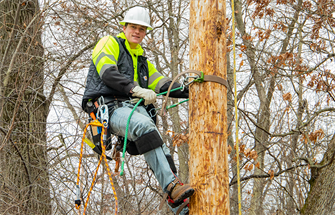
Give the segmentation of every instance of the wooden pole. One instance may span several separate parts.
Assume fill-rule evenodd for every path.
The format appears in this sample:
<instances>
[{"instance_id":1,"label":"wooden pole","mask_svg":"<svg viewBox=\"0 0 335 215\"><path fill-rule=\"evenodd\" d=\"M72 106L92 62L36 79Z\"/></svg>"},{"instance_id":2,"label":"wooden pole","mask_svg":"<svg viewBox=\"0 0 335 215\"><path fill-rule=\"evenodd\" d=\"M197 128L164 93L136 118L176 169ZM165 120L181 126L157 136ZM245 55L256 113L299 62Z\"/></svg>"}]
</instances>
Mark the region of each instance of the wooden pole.
<instances>
[{"instance_id":1,"label":"wooden pole","mask_svg":"<svg viewBox=\"0 0 335 215\"><path fill-rule=\"evenodd\" d=\"M190 90L189 116L190 130L189 144L190 156L189 170L190 172L190 183L195 187L196 191L190 201L190 214L195 215L216 215L214 214L226 215L230 215L229 204L229 188L228 165L227 140L227 90L225 86L216 83L208 82L192 84ZM205 75L215 75L227 79L225 21L226 10L225 0L190 0L190 27L189 31L190 43L190 69L203 71Z\"/></svg>"}]
</instances>

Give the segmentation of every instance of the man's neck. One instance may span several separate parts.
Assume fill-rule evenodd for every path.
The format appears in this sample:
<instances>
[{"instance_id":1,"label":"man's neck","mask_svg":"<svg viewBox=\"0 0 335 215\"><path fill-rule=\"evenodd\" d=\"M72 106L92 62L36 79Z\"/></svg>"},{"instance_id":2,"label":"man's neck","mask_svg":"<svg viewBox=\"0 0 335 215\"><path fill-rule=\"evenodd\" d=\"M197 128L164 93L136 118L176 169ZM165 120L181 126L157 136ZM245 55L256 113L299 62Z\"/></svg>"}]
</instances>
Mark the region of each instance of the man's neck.
<instances>
[{"instance_id":1,"label":"man's neck","mask_svg":"<svg viewBox=\"0 0 335 215\"><path fill-rule=\"evenodd\" d=\"M136 49L136 48L138 44L134 43L129 43L131 49ZM129 42L129 41L128 40L128 42Z\"/></svg>"}]
</instances>

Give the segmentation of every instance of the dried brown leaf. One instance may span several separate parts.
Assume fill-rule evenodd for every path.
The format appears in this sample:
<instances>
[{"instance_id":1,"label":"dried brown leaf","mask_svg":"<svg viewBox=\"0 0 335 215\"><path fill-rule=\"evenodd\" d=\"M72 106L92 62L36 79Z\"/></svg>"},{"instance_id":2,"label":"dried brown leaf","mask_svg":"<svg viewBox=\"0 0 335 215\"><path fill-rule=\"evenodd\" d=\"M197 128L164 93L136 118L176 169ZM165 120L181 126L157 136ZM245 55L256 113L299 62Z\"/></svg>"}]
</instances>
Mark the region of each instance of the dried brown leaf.
<instances>
[{"instance_id":1,"label":"dried brown leaf","mask_svg":"<svg viewBox=\"0 0 335 215\"><path fill-rule=\"evenodd\" d=\"M270 179L271 181L274 177L274 171L273 170L269 170L268 174L270 175Z\"/></svg>"},{"instance_id":2,"label":"dried brown leaf","mask_svg":"<svg viewBox=\"0 0 335 215\"><path fill-rule=\"evenodd\" d=\"M228 154L230 154L232 150L232 148L229 144L228 146Z\"/></svg>"}]
</instances>

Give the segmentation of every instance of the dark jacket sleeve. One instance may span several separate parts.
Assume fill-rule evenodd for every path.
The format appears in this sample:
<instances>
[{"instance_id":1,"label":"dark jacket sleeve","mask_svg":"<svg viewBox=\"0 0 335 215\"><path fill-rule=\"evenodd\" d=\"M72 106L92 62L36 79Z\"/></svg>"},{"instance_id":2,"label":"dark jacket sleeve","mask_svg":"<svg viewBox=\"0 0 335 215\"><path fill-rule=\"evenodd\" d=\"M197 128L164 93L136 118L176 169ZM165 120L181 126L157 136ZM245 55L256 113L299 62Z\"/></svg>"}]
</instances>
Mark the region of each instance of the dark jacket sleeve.
<instances>
[{"instance_id":1,"label":"dark jacket sleeve","mask_svg":"<svg viewBox=\"0 0 335 215\"><path fill-rule=\"evenodd\" d=\"M120 92L122 92L130 96L130 91L134 86L134 84L128 79L118 71L118 69L116 65L114 65L105 70L102 76L102 80L107 86Z\"/></svg>"},{"instance_id":2,"label":"dark jacket sleeve","mask_svg":"<svg viewBox=\"0 0 335 215\"><path fill-rule=\"evenodd\" d=\"M170 92L169 97L178 98L189 98L189 89L187 85L182 92L182 90L178 90L176 91ZM167 91L169 87L172 82L173 81L170 81L166 83L160 88L160 93ZM181 86L179 83L173 83L173 85L171 89L173 89L177 88Z\"/></svg>"}]
</instances>

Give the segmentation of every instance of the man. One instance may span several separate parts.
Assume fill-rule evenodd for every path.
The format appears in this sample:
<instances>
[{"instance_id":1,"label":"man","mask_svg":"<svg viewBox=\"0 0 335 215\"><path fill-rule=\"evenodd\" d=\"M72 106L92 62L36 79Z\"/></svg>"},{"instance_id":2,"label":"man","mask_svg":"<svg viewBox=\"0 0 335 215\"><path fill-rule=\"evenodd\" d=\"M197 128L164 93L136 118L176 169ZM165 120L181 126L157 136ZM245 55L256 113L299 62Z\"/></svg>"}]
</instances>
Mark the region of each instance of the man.
<instances>
[{"instance_id":1,"label":"man","mask_svg":"<svg viewBox=\"0 0 335 215\"><path fill-rule=\"evenodd\" d=\"M135 98L144 98L144 104L138 106L131 118L129 126L127 151L131 154L143 154L147 163L153 171L155 176L163 190L168 194L173 203L174 210L194 193L194 189L188 185L182 185L175 176L176 170L174 163L168 149L164 143L158 130L154 122L146 111L147 106L155 102L156 98L156 93L167 91L171 81L170 79L161 75L149 61L143 55L143 50L140 44L146 35L147 30L152 30L148 13L144 8L138 7L134 7L128 11L123 21L119 22L123 27L123 32L117 35L117 37L109 36L105 36L98 42L93 51L92 56L92 62L89 70L85 92L83 97L82 106L85 111L90 112L87 102L95 100L102 96L109 107L110 117L109 124L112 133L119 136L124 137L126 128L127 120L134 106L128 101ZM188 98L188 89L183 91L179 90L171 93L171 97ZM180 214L187 214L189 208L185 207ZM179 87L177 83L173 88Z\"/></svg>"}]
</instances>

